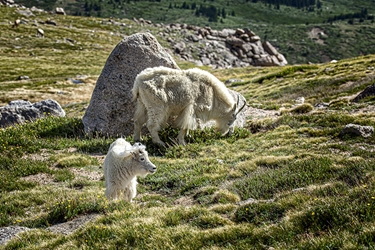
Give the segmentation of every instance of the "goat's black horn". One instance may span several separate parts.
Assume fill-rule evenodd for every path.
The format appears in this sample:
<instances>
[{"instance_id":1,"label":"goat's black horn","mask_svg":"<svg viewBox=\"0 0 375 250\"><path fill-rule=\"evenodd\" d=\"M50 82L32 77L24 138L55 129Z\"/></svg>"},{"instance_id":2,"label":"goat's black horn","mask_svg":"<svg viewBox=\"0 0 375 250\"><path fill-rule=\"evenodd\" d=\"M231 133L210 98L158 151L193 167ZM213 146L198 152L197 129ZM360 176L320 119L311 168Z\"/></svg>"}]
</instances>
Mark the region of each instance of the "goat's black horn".
<instances>
[{"instance_id":1,"label":"goat's black horn","mask_svg":"<svg viewBox=\"0 0 375 250\"><path fill-rule=\"evenodd\" d=\"M239 114L246 105L246 103L247 105L246 100L244 100L244 103L242 107L237 111L236 115ZM239 95L238 98L238 102L237 102L239 105Z\"/></svg>"}]
</instances>

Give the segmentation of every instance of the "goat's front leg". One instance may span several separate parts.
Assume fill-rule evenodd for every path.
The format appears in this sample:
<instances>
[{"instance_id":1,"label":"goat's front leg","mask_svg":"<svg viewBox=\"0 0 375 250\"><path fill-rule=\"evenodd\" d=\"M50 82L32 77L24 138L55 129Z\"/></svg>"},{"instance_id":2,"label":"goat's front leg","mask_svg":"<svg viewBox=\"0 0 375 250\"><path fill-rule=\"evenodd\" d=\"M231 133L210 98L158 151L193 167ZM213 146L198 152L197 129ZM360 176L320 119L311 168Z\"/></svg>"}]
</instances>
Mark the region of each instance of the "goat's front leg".
<instances>
[{"instance_id":1,"label":"goat's front leg","mask_svg":"<svg viewBox=\"0 0 375 250\"><path fill-rule=\"evenodd\" d=\"M185 138L186 135L188 131L188 129L180 129L180 131L177 137L177 139L178 143L185 146L186 145Z\"/></svg>"}]
</instances>

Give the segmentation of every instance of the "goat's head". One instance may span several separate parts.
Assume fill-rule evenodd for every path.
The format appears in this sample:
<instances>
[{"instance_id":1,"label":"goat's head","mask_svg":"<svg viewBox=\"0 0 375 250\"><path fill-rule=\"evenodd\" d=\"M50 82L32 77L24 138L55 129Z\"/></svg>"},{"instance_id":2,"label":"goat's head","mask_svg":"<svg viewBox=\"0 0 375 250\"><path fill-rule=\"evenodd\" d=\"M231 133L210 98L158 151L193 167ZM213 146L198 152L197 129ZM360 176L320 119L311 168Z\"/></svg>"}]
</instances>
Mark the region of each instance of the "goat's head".
<instances>
[{"instance_id":1,"label":"goat's head","mask_svg":"<svg viewBox=\"0 0 375 250\"><path fill-rule=\"evenodd\" d=\"M132 148L133 148L132 152L131 152L133 160L137 166L137 171L140 176L144 177L148 174L152 174L156 172L156 166L149 160L148 156L148 152L146 151L146 147L140 143L135 143Z\"/></svg>"},{"instance_id":2,"label":"goat's head","mask_svg":"<svg viewBox=\"0 0 375 250\"><path fill-rule=\"evenodd\" d=\"M233 126L238 114L244 109L246 105L246 101L244 100L243 106L239 107L240 100L238 95L237 97L237 101L234 105L232 109L228 112L226 112L223 116L217 123L218 130L224 135L228 133L229 131L230 135L233 131Z\"/></svg>"}]
</instances>

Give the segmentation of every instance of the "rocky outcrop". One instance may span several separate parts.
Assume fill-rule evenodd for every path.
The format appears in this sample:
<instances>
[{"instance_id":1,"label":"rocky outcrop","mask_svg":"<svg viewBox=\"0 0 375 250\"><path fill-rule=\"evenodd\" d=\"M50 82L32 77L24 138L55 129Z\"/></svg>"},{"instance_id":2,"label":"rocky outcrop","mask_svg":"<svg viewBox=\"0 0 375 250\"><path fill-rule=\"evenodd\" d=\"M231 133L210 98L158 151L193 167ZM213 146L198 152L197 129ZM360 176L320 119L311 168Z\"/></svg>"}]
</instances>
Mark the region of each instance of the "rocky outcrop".
<instances>
[{"instance_id":1,"label":"rocky outcrop","mask_svg":"<svg viewBox=\"0 0 375 250\"><path fill-rule=\"evenodd\" d=\"M192 25L172 23L167 25L161 24L154 24L149 20L132 18L137 25L144 26L153 26L159 29L158 35L170 43L172 49L172 53L181 59L195 63L198 66L206 65L214 68L224 68L254 66L283 66L288 64L286 58L281 54L277 50L270 42L266 41L262 42L259 36L249 29L231 29L215 30L207 26L203 27ZM33 14L43 12L43 10L32 7L31 9L23 7L17 11L20 15L28 17L36 16ZM126 24L109 19L110 20L103 20L101 24L107 24L119 26L126 26ZM4 4L13 7L20 7L11 0L0 0L0 4ZM51 20L44 21L38 21L38 23L57 26L57 23ZM64 9L57 7L53 14L65 15ZM44 31L40 28L36 36L44 37ZM14 28L23 23L16 23L21 20L16 19L13 25Z\"/></svg>"},{"instance_id":2,"label":"rocky outcrop","mask_svg":"<svg viewBox=\"0 0 375 250\"><path fill-rule=\"evenodd\" d=\"M266 41L262 43L260 37L247 28L243 29L224 29L220 31L212 29L208 27L203 28L198 26L174 23L169 25L153 24L161 29L159 35L166 39L171 45L173 49L173 53L178 56L183 60L194 62L198 65L207 65L213 68L224 68L254 66L283 66L288 64L286 58L281 54L277 50L270 42ZM134 21L142 25L152 25L150 21L132 18Z\"/></svg>"},{"instance_id":3,"label":"rocky outcrop","mask_svg":"<svg viewBox=\"0 0 375 250\"><path fill-rule=\"evenodd\" d=\"M98 132L105 135L118 136L127 136L132 134L134 126L132 120L134 112L135 106L131 101L132 97L131 91L136 76L143 70L149 67L164 66L172 68L179 68L173 59L158 42L154 36L149 33L139 33L126 37L114 48L107 60L101 74L98 79L88 107L83 117L84 130L89 133Z\"/></svg>"},{"instance_id":4,"label":"rocky outcrop","mask_svg":"<svg viewBox=\"0 0 375 250\"><path fill-rule=\"evenodd\" d=\"M3 107L0 107L0 127L7 127L12 125L24 123L26 121L33 121L37 119L42 118L49 115L63 117L65 116L65 112L57 102L50 99L48 99L43 101L34 103L34 104L30 103L29 101L17 100L11 102L7 105Z\"/></svg>"}]
</instances>

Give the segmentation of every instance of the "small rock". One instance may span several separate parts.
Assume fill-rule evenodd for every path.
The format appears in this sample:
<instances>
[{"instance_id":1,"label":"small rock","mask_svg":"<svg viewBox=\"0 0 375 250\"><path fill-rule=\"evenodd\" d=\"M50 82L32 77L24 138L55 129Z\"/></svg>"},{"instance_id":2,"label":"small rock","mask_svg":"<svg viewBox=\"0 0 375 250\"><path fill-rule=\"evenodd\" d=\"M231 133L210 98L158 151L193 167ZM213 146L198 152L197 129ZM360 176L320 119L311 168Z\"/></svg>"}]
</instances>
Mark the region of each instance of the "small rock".
<instances>
[{"instance_id":1,"label":"small rock","mask_svg":"<svg viewBox=\"0 0 375 250\"><path fill-rule=\"evenodd\" d=\"M243 80L241 79L231 78L233 79L229 79L224 82L226 85L234 83L243 82Z\"/></svg>"},{"instance_id":2,"label":"small rock","mask_svg":"<svg viewBox=\"0 0 375 250\"><path fill-rule=\"evenodd\" d=\"M57 23L55 21L51 20L47 20L45 23L49 25L57 26Z\"/></svg>"},{"instance_id":3,"label":"small rock","mask_svg":"<svg viewBox=\"0 0 375 250\"><path fill-rule=\"evenodd\" d=\"M319 103L315 105L315 108L320 109L328 108L330 104L328 103Z\"/></svg>"},{"instance_id":4,"label":"small rock","mask_svg":"<svg viewBox=\"0 0 375 250\"><path fill-rule=\"evenodd\" d=\"M24 76L20 76L16 79L19 80L30 80L29 76L23 75Z\"/></svg>"},{"instance_id":5,"label":"small rock","mask_svg":"<svg viewBox=\"0 0 375 250\"><path fill-rule=\"evenodd\" d=\"M39 28L37 30L37 36L44 37L44 30Z\"/></svg>"},{"instance_id":6,"label":"small rock","mask_svg":"<svg viewBox=\"0 0 375 250\"><path fill-rule=\"evenodd\" d=\"M305 100L305 98L303 97L299 97L295 99L296 104L303 104Z\"/></svg>"},{"instance_id":7,"label":"small rock","mask_svg":"<svg viewBox=\"0 0 375 250\"><path fill-rule=\"evenodd\" d=\"M370 126L363 126L355 124L347 124L341 132L340 131L339 137L343 137L343 136L348 134L352 135L361 136L365 138L369 137L373 134L374 130L374 127Z\"/></svg>"},{"instance_id":8,"label":"small rock","mask_svg":"<svg viewBox=\"0 0 375 250\"><path fill-rule=\"evenodd\" d=\"M55 13L61 15L66 15L66 14L63 8L58 7L55 9Z\"/></svg>"}]
</instances>

